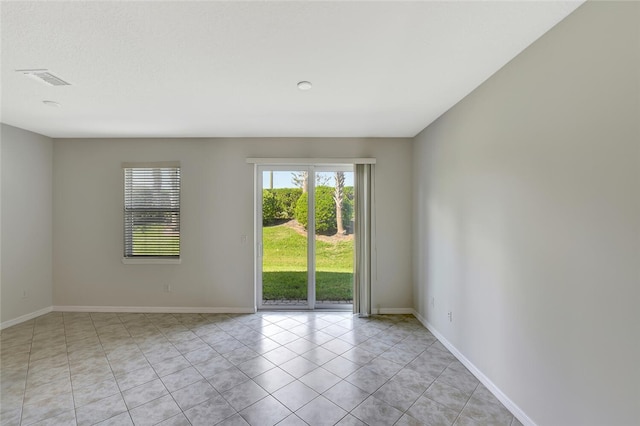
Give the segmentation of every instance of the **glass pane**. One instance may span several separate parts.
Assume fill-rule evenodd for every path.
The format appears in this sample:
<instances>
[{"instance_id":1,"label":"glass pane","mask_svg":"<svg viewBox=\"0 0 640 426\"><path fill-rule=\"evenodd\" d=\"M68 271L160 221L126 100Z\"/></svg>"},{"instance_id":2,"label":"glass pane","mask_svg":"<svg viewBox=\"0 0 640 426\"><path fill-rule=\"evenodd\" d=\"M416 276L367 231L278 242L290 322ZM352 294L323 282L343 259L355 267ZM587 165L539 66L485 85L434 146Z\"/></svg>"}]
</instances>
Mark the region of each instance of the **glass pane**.
<instances>
[{"instance_id":1,"label":"glass pane","mask_svg":"<svg viewBox=\"0 0 640 426\"><path fill-rule=\"evenodd\" d=\"M125 185L124 214L125 257L147 256L158 257L179 257L180 253L180 168L156 168L124 168Z\"/></svg>"},{"instance_id":2,"label":"glass pane","mask_svg":"<svg viewBox=\"0 0 640 426\"><path fill-rule=\"evenodd\" d=\"M353 300L354 244L354 192L354 172L330 171L330 172L316 172L315 209L316 227L315 231L316 299L316 306L329 305L350 305Z\"/></svg>"},{"instance_id":3,"label":"glass pane","mask_svg":"<svg viewBox=\"0 0 640 426\"><path fill-rule=\"evenodd\" d=\"M307 203L306 184L307 172L285 171L263 171L263 252L262 265L263 305L283 305L292 306L301 305L308 306L307 237L306 227Z\"/></svg>"}]
</instances>

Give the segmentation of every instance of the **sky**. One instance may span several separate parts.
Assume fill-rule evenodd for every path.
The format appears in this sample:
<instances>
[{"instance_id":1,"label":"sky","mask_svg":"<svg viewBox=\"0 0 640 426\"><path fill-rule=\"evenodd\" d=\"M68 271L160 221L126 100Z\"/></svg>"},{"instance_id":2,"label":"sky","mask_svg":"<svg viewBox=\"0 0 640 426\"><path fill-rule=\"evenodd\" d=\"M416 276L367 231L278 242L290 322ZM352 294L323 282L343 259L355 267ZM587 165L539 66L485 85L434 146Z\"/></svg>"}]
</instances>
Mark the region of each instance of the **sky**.
<instances>
[{"instance_id":1,"label":"sky","mask_svg":"<svg viewBox=\"0 0 640 426\"><path fill-rule=\"evenodd\" d=\"M292 171L273 171L273 188L292 188L296 187L292 180ZM331 187L335 186L334 173L332 172L319 172L315 174L318 175L324 184ZM345 186L353 186L354 182L354 172L345 172ZM263 174L263 188L270 188L270 172L266 171Z\"/></svg>"}]
</instances>

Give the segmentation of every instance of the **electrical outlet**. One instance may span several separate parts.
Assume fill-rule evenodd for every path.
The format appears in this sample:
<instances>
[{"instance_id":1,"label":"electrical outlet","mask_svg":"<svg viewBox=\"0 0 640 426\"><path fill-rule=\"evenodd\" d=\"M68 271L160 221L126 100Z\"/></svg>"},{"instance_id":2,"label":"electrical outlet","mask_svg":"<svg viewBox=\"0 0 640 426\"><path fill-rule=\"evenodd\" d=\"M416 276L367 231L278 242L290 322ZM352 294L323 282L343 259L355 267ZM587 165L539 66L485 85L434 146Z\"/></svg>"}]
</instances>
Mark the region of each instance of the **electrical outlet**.
<instances>
[{"instance_id":1,"label":"electrical outlet","mask_svg":"<svg viewBox=\"0 0 640 426\"><path fill-rule=\"evenodd\" d=\"M240 240L241 244L246 244L248 239L248 236L246 235L241 235Z\"/></svg>"},{"instance_id":2,"label":"electrical outlet","mask_svg":"<svg viewBox=\"0 0 640 426\"><path fill-rule=\"evenodd\" d=\"M164 292L170 293L171 291L172 293L172 288L170 284L165 284L164 287Z\"/></svg>"},{"instance_id":3,"label":"electrical outlet","mask_svg":"<svg viewBox=\"0 0 640 426\"><path fill-rule=\"evenodd\" d=\"M22 299L27 299L28 297L28 291L25 289L23 289L22 294Z\"/></svg>"},{"instance_id":4,"label":"electrical outlet","mask_svg":"<svg viewBox=\"0 0 640 426\"><path fill-rule=\"evenodd\" d=\"M452 312L450 311L449 310L448 315L449 321L452 322Z\"/></svg>"}]
</instances>

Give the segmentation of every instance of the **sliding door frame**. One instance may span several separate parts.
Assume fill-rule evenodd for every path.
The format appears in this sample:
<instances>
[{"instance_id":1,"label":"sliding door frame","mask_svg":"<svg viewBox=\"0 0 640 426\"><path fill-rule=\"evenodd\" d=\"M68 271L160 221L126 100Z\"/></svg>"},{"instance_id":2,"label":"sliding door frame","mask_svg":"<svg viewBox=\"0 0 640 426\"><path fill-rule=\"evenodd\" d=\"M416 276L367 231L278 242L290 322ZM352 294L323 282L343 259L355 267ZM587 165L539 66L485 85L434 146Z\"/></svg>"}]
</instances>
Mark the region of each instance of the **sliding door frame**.
<instances>
[{"instance_id":1,"label":"sliding door frame","mask_svg":"<svg viewBox=\"0 0 640 426\"><path fill-rule=\"evenodd\" d=\"M256 166L255 231L255 289L256 299L255 301L257 310L262 310L266 308L263 305L263 221L262 215L263 183L263 172L268 171L306 172L311 176L315 176L313 173L313 166L296 164L287 165L269 164L261 164ZM310 310L314 309L315 297L315 269L314 265L315 253L315 238L307 238L307 305L270 305L265 309L274 310L294 310L306 309ZM315 215L311 214L315 208L315 197L311 196L308 199L308 229L315 229ZM308 178L308 190L311 194L315 189L315 182Z\"/></svg>"},{"instance_id":2,"label":"sliding door frame","mask_svg":"<svg viewBox=\"0 0 640 426\"><path fill-rule=\"evenodd\" d=\"M316 230L315 217L315 199L316 173L342 171L355 173L355 164L344 162L339 163L291 164L282 164L256 163L255 174L255 238L254 253L255 265L254 269L255 297L255 305L257 310L292 310L337 309L344 310L347 305L329 304L323 304L319 307L316 301L316 239L314 231L307 232L307 305L301 305L263 305L263 220L262 216L263 186L263 173L269 171L308 172L307 190L310 195L308 199L307 222L307 229ZM352 294L355 294L355 288L352 288ZM352 309L353 303L347 306Z\"/></svg>"}]
</instances>

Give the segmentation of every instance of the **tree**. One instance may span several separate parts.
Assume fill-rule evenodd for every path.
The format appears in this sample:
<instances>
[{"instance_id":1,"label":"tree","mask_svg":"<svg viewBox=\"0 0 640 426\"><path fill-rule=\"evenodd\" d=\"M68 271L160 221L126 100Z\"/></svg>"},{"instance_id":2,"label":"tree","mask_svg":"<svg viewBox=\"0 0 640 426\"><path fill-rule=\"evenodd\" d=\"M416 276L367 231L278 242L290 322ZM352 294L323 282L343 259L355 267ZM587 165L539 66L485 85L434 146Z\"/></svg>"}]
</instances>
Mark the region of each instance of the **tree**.
<instances>
[{"instance_id":1,"label":"tree","mask_svg":"<svg viewBox=\"0 0 640 426\"><path fill-rule=\"evenodd\" d=\"M308 173L306 172L292 172L292 182L295 186L301 188L302 190L302 194L307 193L308 189Z\"/></svg>"},{"instance_id":2,"label":"tree","mask_svg":"<svg viewBox=\"0 0 640 426\"><path fill-rule=\"evenodd\" d=\"M336 232L336 214L335 203L333 197L333 188L326 186L317 186L315 189L315 234L331 235ZM298 200L296 205L295 216L296 220L308 230L308 193L303 193Z\"/></svg>"},{"instance_id":3,"label":"tree","mask_svg":"<svg viewBox=\"0 0 640 426\"><path fill-rule=\"evenodd\" d=\"M335 172L335 183L334 198L336 209L336 225L337 233L341 235L345 234L345 231L343 223L342 210L344 198L344 191L345 177L344 172Z\"/></svg>"},{"instance_id":4,"label":"tree","mask_svg":"<svg viewBox=\"0 0 640 426\"><path fill-rule=\"evenodd\" d=\"M308 193L308 172L304 171L302 172L292 172L292 183L297 187L301 188L303 193ZM325 186L330 182L330 177L317 173L316 176L316 186Z\"/></svg>"}]
</instances>

